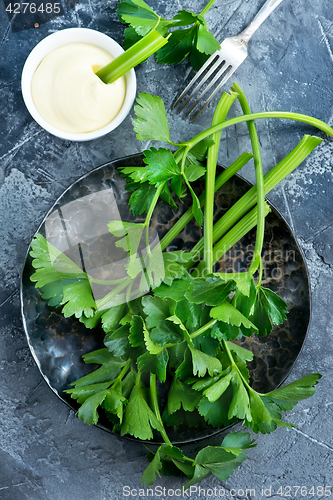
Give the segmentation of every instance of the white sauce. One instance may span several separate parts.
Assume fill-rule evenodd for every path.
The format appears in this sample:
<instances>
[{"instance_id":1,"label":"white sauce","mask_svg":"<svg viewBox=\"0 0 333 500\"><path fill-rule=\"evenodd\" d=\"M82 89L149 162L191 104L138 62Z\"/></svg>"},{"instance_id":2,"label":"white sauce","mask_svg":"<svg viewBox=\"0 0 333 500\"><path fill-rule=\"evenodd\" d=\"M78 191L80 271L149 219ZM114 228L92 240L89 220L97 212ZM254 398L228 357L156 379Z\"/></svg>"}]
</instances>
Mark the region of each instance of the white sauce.
<instances>
[{"instance_id":1,"label":"white sauce","mask_svg":"<svg viewBox=\"0 0 333 500\"><path fill-rule=\"evenodd\" d=\"M108 124L119 112L124 101L126 90L125 78L122 77L112 84L105 84L94 74L114 59L111 55L99 47L84 43L70 43L51 52L40 63L32 79L32 96L37 110L48 123L61 130L72 133L86 133L97 130Z\"/></svg>"}]
</instances>

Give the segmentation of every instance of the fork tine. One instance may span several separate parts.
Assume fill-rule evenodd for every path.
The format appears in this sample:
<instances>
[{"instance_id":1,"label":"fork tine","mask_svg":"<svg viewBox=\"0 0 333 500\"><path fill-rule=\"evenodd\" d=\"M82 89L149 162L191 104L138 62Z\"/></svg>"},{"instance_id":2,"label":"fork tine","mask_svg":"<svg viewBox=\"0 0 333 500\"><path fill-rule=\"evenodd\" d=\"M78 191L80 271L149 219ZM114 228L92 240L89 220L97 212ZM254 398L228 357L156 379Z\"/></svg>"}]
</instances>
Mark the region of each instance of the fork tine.
<instances>
[{"instance_id":1,"label":"fork tine","mask_svg":"<svg viewBox=\"0 0 333 500\"><path fill-rule=\"evenodd\" d=\"M192 111L196 106L198 103L202 98L216 82L226 71L230 66L225 62L227 61L223 61L222 64L221 68L218 72L205 88L201 93L189 110L187 112L185 116L187 117ZM188 102L193 95L193 94L187 99ZM202 82L203 84L204 82L204 78ZM183 109L185 106L184 104Z\"/></svg>"},{"instance_id":2,"label":"fork tine","mask_svg":"<svg viewBox=\"0 0 333 500\"><path fill-rule=\"evenodd\" d=\"M225 61L224 61L219 58L218 58L214 64L212 65L208 71L200 81L192 92L181 107L180 108L178 112L178 114L183 110L188 103L200 89L203 85L217 69L221 64L224 65Z\"/></svg>"},{"instance_id":3,"label":"fork tine","mask_svg":"<svg viewBox=\"0 0 333 500\"><path fill-rule=\"evenodd\" d=\"M235 67L230 67L229 65L230 69L226 74L218 85L212 93L202 105L197 112L191 119L190 122L193 122L201 113L204 109L215 96L219 91L222 87L232 75L237 68ZM199 102L202 96L196 100ZM193 108L194 110L194 105Z\"/></svg>"},{"instance_id":4,"label":"fork tine","mask_svg":"<svg viewBox=\"0 0 333 500\"><path fill-rule=\"evenodd\" d=\"M207 60L196 74L185 88L184 90L177 99L172 108L173 109L179 104L188 91L194 84L206 69L212 62L217 55L216 51L212 56L210 56L208 60Z\"/></svg>"}]
</instances>

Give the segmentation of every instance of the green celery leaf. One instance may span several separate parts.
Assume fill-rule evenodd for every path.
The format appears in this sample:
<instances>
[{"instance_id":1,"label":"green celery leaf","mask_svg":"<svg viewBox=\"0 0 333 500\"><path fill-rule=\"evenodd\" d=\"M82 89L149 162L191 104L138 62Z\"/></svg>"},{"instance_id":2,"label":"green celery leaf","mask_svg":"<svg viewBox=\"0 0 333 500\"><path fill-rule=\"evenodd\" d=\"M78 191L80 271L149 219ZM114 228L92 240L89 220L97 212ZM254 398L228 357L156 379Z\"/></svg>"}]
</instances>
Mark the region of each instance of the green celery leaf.
<instances>
[{"instance_id":1,"label":"green celery leaf","mask_svg":"<svg viewBox=\"0 0 333 500\"><path fill-rule=\"evenodd\" d=\"M182 354L183 358L180 364L178 361L178 365L175 371L175 375L178 379L185 380L192 376L193 376L193 366L191 353L188 347L186 347L185 352L184 350Z\"/></svg>"},{"instance_id":2,"label":"green celery leaf","mask_svg":"<svg viewBox=\"0 0 333 500\"><path fill-rule=\"evenodd\" d=\"M119 357L116 357L105 348L103 348L86 354L82 356L83 359L86 364L90 363L103 365L94 371L80 378L71 384L75 387L79 387L88 386L92 384L100 383L108 381L113 381L119 373L121 368L125 365L126 361Z\"/></svg>"},{"instance_id":3,"label":"green celery leaf","mask_svg":"<svg viewBox=\"0 0 333 500\"><path fill-rule=\"evenodd\" d=\"M184 170L184 174L188 182L193 182L204 176L206 172L206 168L203 167L199 165L193 164L189 164L191 165L186 166Z\"/></svg>"},{"instance_id":4,"label":"green celery leaf","mask_svg":"<svg viewBox=\"0 0 333 500\"><path fill-rule=\"evenodd\" d=\"M106 364L110 366L114 364L114 367L117 368L123 364L123 360L120 360L117 358L105 348L102 348L97 350L89 352L83 355L82 358L86 364L102 364L100 365Z\"/></svg>"},{"instance_id":5,"label":"green celery leaf","mask_svg":"<svg viewBox=\"0 0 333 500\"><path fill-rule=\"evenodd\" d=\"M235 286L235 283L232 281L225 282L219 278L212 276L205 278L194 278L189 285L189 290L185 293L185 297L191 302L196 303L204 303L210 306L217 306L221 304L228 296Z\"/></svg>"},{"instance_id":6,"label":"green celery leaf","mask_svg":"<svg viewBox=\"0 0 333 500\"><path fill-rule=\"evenodd\" d=\"M146 320L147 327L150 329L156 327L160 322L168 317L174 313L175 307L175 301L171 299L157 296L146 296L142 298L143 311L147 317ZM154 289L154 294L156 291Z\"/></svg>"},{"instance_id":7,"label":"green celery leaf","mask_svg":"<svg viewBox=\"0 0 333 500\"><path fill-rule=\"evenodd\" d=\"M237 367L241 374L244 379L248 382L250 377L248 368L247 363L253 361L253 353L249 350L231 341L226 341L225 343L228 351L230 351L230 354L233 358L233 362ZM220 357L221 362L224 367L230 366L229 353L228 355L223 351Z\"/></svg>"},{"instance_id":8,"label":"green celery leaf","mask_svg":"<svg viewBox=\"0 0 333 500\"><path fill-rule=\"evenodd\" d=\"M158 449L156 453L154 455L150 463L143 473L141 480L141 482L147 486L149 486L153 485L157 477L161 477L160 471L162 468L162 463L160 459L160 455L159 450L161 449Z\"/></svg>"},{"instance_id":9,"label":"green celery leaf","mask_svg":"<svg viewBox=\"0 0 333 500\"><path fill-rule=\"evenodd\" d=\"M84 324L86 328L93 329L98 325L101 319L101 317L103 313L103 311L97 311L99 310L95 311L94 315L88 318L83 314L79 319L80 322Z\"/></svg>"},{"instance_id":10,"label":"green celery leaf","mask_svg":"<svg viewBox=\"0 0 333 500\"><path fill-rule=\"evenodd\" d=\"M213 35L210 32L207 27L202 24L200 24L197 29L196 46L198 51L205 54L210 55L217 51L221 49L220 45Z\"/></svg>"},{"instance_id":11,"label":"green celery leaf","mask_svg":"<svg viewBox=\"0 0 333 500\"><path fill-rule=\"evenodd\" d=\"M191 52L189 56L189 62L195 71L199 71L200 69L210 56L204 53L199 51L194 45Z\"/></svg>"},{"instance_id":12,"label":"green celery leaf","mask_svg":"<svg viewBox=\"0 0 333 500\"><path fill-rule=\"evenodd\" d=\"M215 446L207 446L198 453L195 459L195 465L203 468L212 473L222 481L226 481L233 473L236 468L247 458L247 455L243 450L237 455L228 451L221 447Z\"/></svg>"},{"instance_id":13,"label":"green celery leaf","mask_svg":"<svg viewBox=\"0 0 333 500\"><path fill-rule=\"evenodd\" d=\"M163 283L157 288L154 291L155 296L163 298L168 298L172 299L177 302L183 301L186 293L190 287L190 285L193 279L188 273L185 273L181 279L176 279L172 282L172 286L166 285L168 284Z\"/></svg>"},{"instance_id":14,"label":"green celery leaf","mask_svg":"<svg viewBox=\"0 0 333 500\"><path fill-rule=\"evenodd\" d=\"M63 289L66 285L77 282L79 278L74 278L72 279L61 279L57 281L54 281L45 285L40 289L42 298L47 301L50 306L54 307L58 307L61 305L63 298ZM39 287L39 283L44 282L41 280L47 279L50 275L47 271L44 275L43 269L37 269L39 270L32 275L38 280L37 287ZM56 275L52 274L52 279ZM84 315L84 320L88 319Z\"/></svg>"},{"instance_id":15,"label":"green celery leaf","mask_svg":"<svg viewBox=\"0 0 333 500\"><path fill-rule=\"evenodd\" d=\"M236 360L238 367L242 364L246 365L247 362L251 362L253 359L253 352L233 342L227 342L227 343L229 350L231 350L234 358L236 354Z\"/></svg>"},{"instance_id":16,"label":"green celery leaf","mask_svg":"<svg viewBox=\"0 0 333 500\"><path fill-rule=\"evenodd\" d=\"M180 343L175 343L172 346L168 347L169 356L170 358L169 363L169 367L172 368L177 368L179 364L181 364L184 358L184 354L187 347L187 344L184 342L178 342Z\"/></svg>"},{"instance_id":17,"label":"green celery leaf","mask_svg":"<svg viewBox=\"0 0 333 500\"><path fill-rule=\"evenodd\" d=\"M147 402L146 392L143 386L135 385L132 391L125 409L123 421L121 428L121 435L125 435L128 434L143 440L149 440L153 438L153 434L152 429L155 429L160 432L163 431L162 427Z\"/></svg>"},{"instance_id":18,"label":"green celery leaf","mask_svg":"<svg viewBox=\"0 0 333 500\"><path fill-rule=\"evenodd\" d=\"M205 468L200 465L197 465L193 466L194 467L194 471L193 475L190 480L185 483L183 487L184 490L186 490L192 486L193 485L201 481L211 474L210 470L209 470Z\"/></svg>"},{"instance_id":19,"label":"green celery leaf","mask_svg":"<svg viewBox=\"0 0 333 500\"><path fill-rule=\"evenodd\" d=\"M119 248L122 248L132 256L136 256L141 240L143 230L145 226L143 224L126 222L127 221L116 220L108 223L108 229L110 233L117 237L122 237L122 239L118 240L115 245Z\"/></svg>"},{"instance_id":20,"label":"green celery leaf","mask_svg":"<svg viewBox=\"0 0 333 500\"><path fill-rule=\"evenodd\" d=\"M183 9L177 12L177 13L173 18L173 20L177 21L176 26L186 26L194 24L197 22L201 24L206 25L206 22L203 16L199 14L197 14L185 9Z\"/></svg>"},{"instance_id":21,"label":"green celery leaf","mask_svg":"<svg viewBox=\"0 0 333 500\"><path fill-rule=\"evenodd\" d=\"M131 320L130 333L129 337L129 341L132 347L139 347L143 345L145 340L144 335L144 325L143 320L141 316L134 315Z\"/></svg>"},{"instance_id":22,"label":"green celery leaf","mask_svg":"<svg viewBox=\"0 0 333 500\"><path fill-rule=\"evenodd\" d=\"M169 414L167 407L165 405L162 414L162 420L164 424L170 427L175 427L179 426L183 424L185 420L185 416L186 412L182 409L178 410L171 414Z\"/></svg>"},{"instance_id":23,"label":"green celery leaf","mask_svg":"<svg viewBox=\"0 0 333 500\"><path fill-rule=\"evenodd\" d=\"M231 386L214 402L210 402L207 398L203 397L200 402L198 408L199 412L205 419L210 426L217 428L222 427L234 423L237 419L230 421L228 414L228 409L230 404L232 393Z\"/></svg>"},{"instance_id":24,"label":"green celery leaf","mask_svg":"<svg viewBox=\"0 0 333 500\"><path fill-rule=\"evenodd\" d=\"M229 450L236 454L236 450L243 449L247 449L255 447L256 445L254 440L251 440L250 432L231 432L225 436L222 442L221 446L225 449Z\"/></svg>"},{"instance_id":25,"label":"green celery leaf","mask_svg":"<svg viewBox=\"0 0 333 500\"><path fill-rule=\"evenodd\" d=\"M222 322L238 327L242 325L246 328L250 329L256 333L258 332L258 328L242 314L238 309L228 302L224 301L220 306L214 307L210 311L210 315L213 319L217 319Z\"/></svg>"},{"instance_id":26,"label":"green celery leaf","mask_svg":"<svg viewBox=\"0 0 333 500\"><path fill-rule=\"evenodd\" d=\"M203 214L199 200L193 189L189 183L187 181L187 185L191 193L193 202L192 209L193 215L200 227L202 226Z\"/></svg>"},{"instance_id":27,"label":"green celery leaf","mask_svg":"<svg viewBox=\"0 0 333 500\"><path fill-rule=\"evenodd\" d=\"M168 252L163 252L162 254L164 262L164 271L165 275L163 280L166 285L171 285L174 279L179 279L183 276L186 262L191 259L190 253L181 251L172 251Z\"/></svg>"},{"instance_id":28,"label":"green celery leaf","mask_svg":"<svg viewBox=\"0 0 333 500\"><path fill-rule=\"evenodd\" d=\"M265 404L263 398L257 393L253 390L250 390L250 394L251 416L245 419L245 425L253 430L254 433L268 434L274 431L277 426L275 422L271 413Z\"/></svg>"},{"instance_id":29,"label":"green celery leaf","mask_svg":"<svg viewBox=\"0 0 333 500\"><path fill-rule=\"evenodd\" d=\"M136 373L134 370L130 370L122 381L122 393L125 398L128 399L133 388L136 382Z\"/></svg>"},{"instance_id":30,"label":"green celery leaf","mask_svg":"<svg viewBox=\"0 0 333 500\"><path fill-rule=\"evenodd\" d=\"M279 296L269 289L260 286L257 290L257 294L255 303L252 309L249 318L254 324L256 324L259 330L259 335L264 336L271 333L274 324L275 325L282 324L286 318L287 310L287 304Z\"/></svg>"},{"instance_id":31,"label":"green celery leaf","mask_svg":"<svg viewBox=\"0 0 333 500\"><path fill-rule=\"evenodd\" d=\"M184 338L184 334L180 333L180 332L176 325L171 322L167 321L161 321L156 327L152 329L150 337L152 341L161 346L165 346L169 347L168 343L169 344L175 344L183 342Z\"/></svg>"},{"instance_id":32,"label":"green celery leaf","mask_svg":"<svg viewBox=\"0 0 333 500\"><path fill-rule=\"evenodd\" d=\"M217 352L219 349L219 342L215 339L212 338L209 334L209 330L206 330L204 333L194 338L193 341L195 348L200 350L205 353L213 357L217 357Z\"/></svg>"},{"instance_id":33,"label":"green celery leaf","mask_svg":"<svg viewBox=\"0 0 333 500\"><path fill-rule=\"evenodd\" d=\"M211 333L210 334L212 338L217 339L220 341L223 340L237 339L238 338L242 335L240 332L240 328L229 324L218 321L218 322L213 325L211 329Z\"/></svg>"},{"instance_id":34,"label":"green celery leaf","mask_svg":"<svg viewBox=\"0 0 333 500\"><path fill-rule=\"evenodd\" d=\"M126 304L121 304L116 306L115 306L102 313L101 321L103 330L107 333L111 332L116 330L119 326L120 321L125 314L127 308Z\"/></svg>"},{"instance_id":35,"label":"green celery leaf","mask_svg":"<svg viewBox=\"0 0 333 500\"><path fill-rule=\"evenodd\" d=\"M89 397L80 407L78 411L78 415L79 419L84 421L87 425L97 424L99 417L97 409L103 402L106 396L106 390L97 393Z\"/></svg>"},{"instance_id":36,"label":"green celery leaf","mask_svg":"<svg viewBox=\"0 0 333 500\"><path fill-rule=\"evenodd\" d=\"M65 285L63 289L63 299L61 303L65 307L61 308L65 318L75 315L76 318L80 318L84 314L88 318L93 316L97 308L95 301L93 297L89 281L85 280L77 281L77 282Z\"/></svg>"},{"instance_id":37,"label":"green celery leaf","mask_svg":"<svg viewBox=\"0 0 333 500\"><path fill-rule=\"evenodd\" d=\"M132 166L134 167L120 167L119 169L121 173L121 175L127 178L128 179L129 178L135 183L141 183L147 181L147 172L145 167L136 167Z\"/></svg>"},{"instance_id":38,"label":"green celery leaf","mask_svg":"<svg viewBox=\"0 0 333 500\"><path fill-rule=\"evenodd\" d=\"M178 197L180 199L186 196L186 187L184 181L184 177L180 175L178 176L174 176L170 181L170 186L171 188Z\"/></svg>"},{"instance_id":39,"label":"green celery leaf","mask_svg":"<svg viewBox=\"0 0 333 500\"><path fill-rule=\"evenodd\" d=\"M228 417L231 421L234 417L241 420L245 419L247 421L251 421L252 417L250 406L250 401L248 393L239 374L233 369L231 382L233 390L233 396L229 408Z\"/></svg>"},{"instance_id":40,"label":"green celery leaf","mask_svg":"<svg viewBox=\"0 0 333 500\"><path fill-rule=\"evenodd\" d=\"M94 384L85 386L72 388L65 391L66 393L71 395L72 398L76 400L79 404L83 404L89 397L101 391L104 391L109 388L109 387L111 383L112 382L108 381L107 382Z\"/></svg>"},{"instance_id":41,"label":"green celery leaf","mask_svg":"<svg viewBox=\"0 0 333 500\"><path fill-rule=\"evenodd\" d=\"M271 333L274 324L275 325L282 324L286 317L288 311L287 306L283 299L278 296L275 292L261 286L256 287L252 283L250 293L248 297L236 292L233 303L249 320L257 326L259 335L264 336ZM246 332L246 328L242 328L244 335L252 335Z\"/></svg>"},{"instance_id":42,"label":"green celery leaf","mask_svg":"<svg viewBox=\"0 0 333 500\"><path fill-rule=\"evenodd\" d=\"M36 269L42 269L59 273L64 278L83 277L81 276L86 274L69 258L50 243L40 234L37 232L31 244L30 256L33 257L32 266ZM44 284L51 282L47 280Z\"/></svg>"},{"instance_id":43,"label":"green celery leaf","mask_svg":"<svg viewBox=\"0 0 333 500\"><path fill-rule=\"evenodd\" d=\"M193 342L186 328L180 319L177 315L173 315L169 317L168 316L167 321L171 321L174 324L178 326L188 345L194 346Z\"/></svg>"},{"instance_id":44,"label":"green celery leaf","mask_svg":"<svg viewBox=\"0 0 333 500\"><path fill-rule=\"evenodd\" d=\"M202 352L197 349L193 348L190 345L189 348L192 356L193 370L193 374L202 377L208 372L209 376L214 376L222 371L222 366L219 360Z\"/></svg>"},{"instance_id":45,"label":"green celery leaf","mask_svg":"<svg viewBox=\"0 0 333 500\"><path fill-rule=\"evenodd\" d=\"M186 300L181 300L183 301L177 302L175 313L178 317L183 323L190 332L191 333L198 329L201 325L200 323L200 319L202 311L202 304L195 304L190 302Z\"/></svg>"},{"instance_id":46,"label":"green celery leaf","mask_svg":"<svg viewBox=\"0 0 333 500\"><path fill-rule=\"evenodd\" d=\"M150 352L146 352L138 357L137 361L139 372L148 372L156 374L159 380L164 383L166 379L166 370L169 358L167 349L162 349L156 354L151 354Z\"/></svg>"},{"instance_id":47,"label":"green celery leaf","mask_svg":"<svg viewBox=\"0 0 333 500\"><path fill-rule=\"evenodd\" d=\"M150 184L157 184L162 183L171 179L171 178L180 174L180 170L176 162L172 153L169 149L161 148L157 149L153 147L149 148L151 149L143 151L144 157L144 162L146 165L146 176Z\"/></svg>"},{"instance_id":48,"label":"green celery leaf","mask_svg":"<svg viewBox=\"0 0 333 500\"><path fill-rule=\"evenodd\" d=\"M149 284L152 289L157 287L161 284L165 277L165 267L163 255L160 244L156 245L151 253L144 254L142 258L146 272L146 277Z\"/></svg>"},{"instance_id":49,"label":"green celery leaf","mask_svg":"<svg viewBox=\"0 0 333 500\"><path fill-rule=\"evenodd\" d=\"M172 414L178 410L182 407L186 411L191 412L195 410L201 398L201 394L194 390L189 386L182 383L178 378L174 377L170 388L168 394L168 399L167 403L168 413Z\"/></svg>"},{"instance_id":50,"label":"green celery leaf","mask_svg":"<svg viewBox=\"0 0 333 500\"><path fill-rule=\"evenodd\" d=\"M127 325L122 326L115 331L107 333L104 339L104 343L108 350L116 356L121 356L128 355L129 350L130 346L128 336L129 338L129 325L125 324Z\"/></svg>"},{"instance_id":51,"label":"green celery leaf","mask_svg":"<svg viewBox=\"0 0 333 500\"><path fill-rule=\"evenodd\" d=\"M148 352L153 355L159 354L162 350L162 348L160 344L159 343L155 343L152 339L150 335L150 333L147 329L144 323L143 322L143 327L144 339L145 345Z\"/></svg>"},{"instance_id":52,"label":"green celery leaf","mask_svg":"<svg viewBox=\"0 0 333 500\"><path fill-rule=\"evenodd\" d=\"M174 467L172 467L170 474L168 474L166 470L166 466L170 465L176 460L181 466L185 459L183 454L179 448L170 445L162 444L158 449L155 454L151 453L146 457L151 459L150 464L145 471L142 477L142 482L149 486L155 483L156 477L161 475L160 472L164 475L170 475L174 475ZM167 471L168 469L171 467L167 467Z\"/></svg>"},{"instance_id":53,"label":"green celery leaf","mask_svg":"<svg viewBox=\"0 0 333 500\"><path fill-rule=\"evenodd\" d=\"M220 277L224 281L228 281L232 280L236 283L237 289L241 294L248 297L250 295L251 289L253 285L255 286L252 273L246 272L241 272L239 273L214 273L214 276Z\"/></svg>"},{"instance_id":54,"label":"green celery leaf","mask_svg":"<svg viewBox=\"0 0 333 500\"><path fill-rule=\"evenodd\" d=\"M111 388L106 391L106 395L104 400L101 405L104 410L109 414L113 414L117 415L120 425L122 422L123 416L124 404L126 404L126 398L122 396L121 384L117 384L116 388Z\"/></svg>"},{"instance_id":55,"label":"green celery leaf","mask_svg":"<svg viewBox=\"0 0 333 500\"><path fill-rule=\"evenodd\" d=\"M157 51L156 56L156 61L160 63L169 64L180 63L188 56L192 49L194 39L196 35L197 28L195 26L185 29L178 29L172 32L167 44Z\"/></svg>"},{"instance_id":56,"label":"green celery leaf","mask_svg":"<svg viewBox=\"0 0 333 500\"><path fill-rule=\"evenodd\" d=\"M122 45L124 50L126 50L136 43L140 40L141 40L142 36L137 33L135 29L131 26L128 26L124 31L124 40Z\"/></svg>"},{"instance_id":57,"label":"green celery leaf","mask_svg":"<svg viewBox=\"0 0 333 500\"><path fill-rule=\"evenodd\" d=\"M222 372L221 376L218 381L214 383L209 385L209 387L204 390L203 394L210 402L214 402L221 397L222 394L224 393L231 383L231 382L235 372L234 368L233 370L228 369ZM196 384L192 387L201 387ZM208 381L207 379L206 385Z\"/></svg>"},{"instance_id":58,"label":"green celery leaf","mask_svg":"<svg viewBox=\"0 0 333 500\"><path fill-rule=\"evenodd\" d=\"M177 210L178 208L177 204L174 201L170 192L169 186L168 183L165 183L164 187L160 195L160 197L164 202L165 204L169 204L173 209Z\"/></svg>"},{"instance_id":59,"label":"green celery leaf","mask_svg":"<svg viewBox=\"0 0 333 500\"><path fill-rule=\"evenodd\" d=\"M134 110L137 118L133 122L133 126L134 130L137 134L137 139L141 141L150 140L156 141L169 142L170 140L170 135L166 112L163 101L160 97L152 95L148 93L139 93L137 100L137 105L134 106Z\"/></svg>"},{"instance_id":60,"label":"green celery leaf","mask_svg":"<svg viewBox=\"0 0 333 500\"><path fill-rule=\"evenodd\" d=\"M205 159L207 155L208 148L214 145L214 141L211 137L207 137L201 141L196 144L190 151L188 155L189 158L192 158L197 160L202 163ZM192 159L191 163L195 163Z\"/></svg>"},{"instance_id":61,"label":"green celery leaf","mask_svg":"<svg viewBox=\"0 0 333 500\"><path fill-rule=\"evenodd\" d=\"M130 24L136 31L141 37L145 35L154 28L158 21L159 17L143 0L121 0L120 4L117 7L117 13L123 22Z\"/></svg>"},{"instance_id":62,"label":"green celery leaf","mask_svg":"<svg viewBox=\"0 0 333 500\"><path fill-rule=\"evenodd\" d=\"M140 215L145 212L148 212L149 208L150 207L156 192L156 188L148 183L150 182L144 182L137 187L133 192L130 197L129 201L129 205L134 216L135 215Z\"/></svg>"},{"instance_id":63,"label":"green celery leaf","mask_svg":"<svg viewBox=\"0 0 333 500\"><path fill-rule=\"evenodd\" d=\"M318 373L314 373L292 382L287 385L274 390L266 394L265 397L268 397L284 401L288 401L295 404L299 401L308 398L313 395L316 391L315 386L318 382L322 375Z\"/></svg>"},{"instance_id":64,"label":"green celery leaf","mask_svg":"<svg viewBox=\"0 0 333 500\"><path fill-rule=\"evenodd\" d=\"M214 377L207 377L199 379L193 379L195 382L192 387L194 389L198 391L203 391L208 388L210 387L220 380L221 376L223 376L227 374L226 370L225 369L222 373Z\"/></svg>"}]
</instances>

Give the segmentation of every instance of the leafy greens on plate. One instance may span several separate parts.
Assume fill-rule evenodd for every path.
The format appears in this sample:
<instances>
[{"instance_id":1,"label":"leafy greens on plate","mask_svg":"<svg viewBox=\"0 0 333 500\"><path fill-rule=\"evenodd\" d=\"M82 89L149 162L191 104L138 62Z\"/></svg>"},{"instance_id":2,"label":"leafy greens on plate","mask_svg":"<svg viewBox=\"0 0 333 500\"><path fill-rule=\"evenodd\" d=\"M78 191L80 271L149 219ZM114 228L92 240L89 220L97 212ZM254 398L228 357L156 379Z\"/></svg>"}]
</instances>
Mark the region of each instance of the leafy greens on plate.
<instances>
[{"instance_id":1,"label":"leafy greens on plate","mask_svg":"<svg viewBox=\"0 0 333 500\"><path fill-rule=\"evenodd\" d=\"M288 312L284 300L262 284L263 270L262 251L264 236L265 218L270 209L264 196L298 166L323 140L319 137L306 135L292 151L264 176L255 120L275 118L291 119L314 126L333 137L333 129L319 120L302 114L283 112L251 113L245 95L238 85L234 84L230 93L224 93L217 106L211 127L190 140L176 144L171 140L167 117L162 99L148 94L139 94L135 108L134 129L139 140L165 142L174 148L152 147L144 152L144 166L129 166L119 169L130 195L129 206L134 216L145 214L140 222L115 220L109 221L108 230L126 255L125 276L107 284L114 287L104 296L93 294L91 286L96 280L38 234L34 237L30 253L35 271L31 278L51 306L61 308L65 317L75 316L90 329L100 324L105 333L104 348L84 355L84 362L99 367L74 382L67 392L79 404L78 417L88 424L97 424L102 411L112 424L114 432L147 441L159 435L163 442L156 451L148 454L149 464L142 477L144 484L151 485L160 474L186 475L185 489L211 474L225 481L246 458L246 450L256 445L248 432L230 432L219 446L209 446L200 450L194 458L187 457L168 437L167 427L183 425L198 427L200 422L219 428L241 421L253 433L269 434L279 427L290 427L281 414L290 410L300 401L313 395L321 374L314 373L264 394L251 388L248 366L253 357L252 352L236 343L244 336L268 336L274 326L283 323ZM214 224L214 193L252 157L254 161L256 184ZM247 122L253 153L244 153L217 177L215 172L221 130L242 122ZM214 265L236 242L256 226L256 239L252 260L246 273L216 273ZM187 192L192 198L192 205L157 244L151 241L150 228L152 216L159 201L176 208ZM203 237L190 252L168 251L169 246L193 217L199 226L203 226ZM244 114L226 121L227 114L237 98ZM205 193L198 197L194 182L204 178ZM144 2L122 1L123 8ZM160 397L161 386L165 389L165 399Z\"/></svg>"}]
</instances>

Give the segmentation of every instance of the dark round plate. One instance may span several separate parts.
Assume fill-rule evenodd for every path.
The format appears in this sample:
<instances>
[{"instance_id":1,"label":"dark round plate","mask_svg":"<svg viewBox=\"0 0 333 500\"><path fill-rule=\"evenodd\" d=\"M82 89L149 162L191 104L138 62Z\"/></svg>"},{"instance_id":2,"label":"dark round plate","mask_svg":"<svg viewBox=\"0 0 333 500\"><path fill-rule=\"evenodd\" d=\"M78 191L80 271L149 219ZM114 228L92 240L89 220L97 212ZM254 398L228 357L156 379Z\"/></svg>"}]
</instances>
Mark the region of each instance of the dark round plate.
<instances>
[{"instance_id":1,"label":"dark round plate","mask_svg":"<svg viewBox=\"0 0 333 500\"><path fill-rule=\"evenodd\" d=\"M288 225L279 212L273 208L266 219L265 240L263 253L264 263L264 274L263 285L268 286L282 297L288 304L288 317L284 324L274 328L270 336L246 338L242 344L254 352L254 360L249 366L253 387L260 392L267 392L277 387L285 380L302 348L305 339L310 317L310 295L307 269L300 249ZM98 274L101 269L116 261L118 257L108 252L109 233L106 225L111 219L135 220L128 209L129 194L124 188L126 183L115 170L121 166L142 165L142 154L136 154L101 166L79 179L62 194L46 216L38 231L60 250L66 253L79 264L89 266L89 273L93 270ZM21 285L21 307L24 326L30 349L42 375L52 390L73 409L78 410L74 400L62 391L70 387L70 383L92 370L95 366L85 364L81 358L84 353L104 347L102 329L89 330L75 318L64 318L60 311L49 306L30 280L33 269L31 263L32 259L28 253L24 267ZM228 252L215 267L227 272L245 270L250 261L255 239L254 229ZM249 183L236 175L217 192L214 217L218 218L249 189ZM161 201L152 219L152 226L161 238L192 203L189 197L175 211ZM173 443L191 442L221 431L205 425L201 428L167 429ZM202 235L201 230L193 220L171 244L174 249L190 250ZM99 426L111 432L112 425L102 417ZM203 189L203 185L198 183L197 192Z\"/></svg>"}]
</instances>

